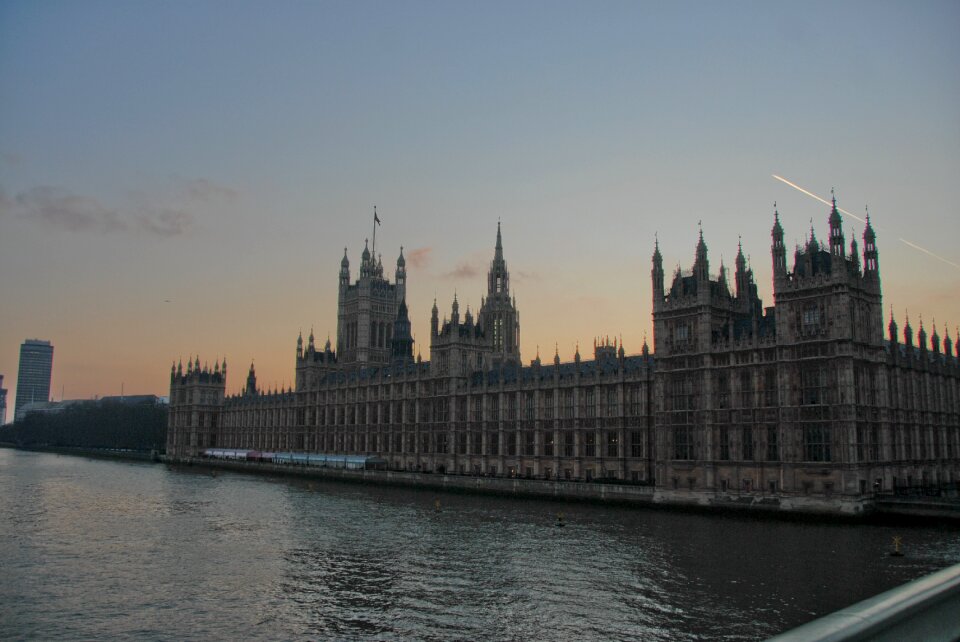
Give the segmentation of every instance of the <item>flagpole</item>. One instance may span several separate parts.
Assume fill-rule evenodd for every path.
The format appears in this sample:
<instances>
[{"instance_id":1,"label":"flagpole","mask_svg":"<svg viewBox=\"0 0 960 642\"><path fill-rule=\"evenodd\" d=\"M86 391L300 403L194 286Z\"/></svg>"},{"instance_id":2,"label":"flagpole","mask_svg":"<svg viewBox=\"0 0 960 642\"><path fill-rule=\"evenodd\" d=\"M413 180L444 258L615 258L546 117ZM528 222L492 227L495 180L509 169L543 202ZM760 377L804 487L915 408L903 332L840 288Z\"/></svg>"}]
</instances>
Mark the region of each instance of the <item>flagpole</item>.
<instances>
[{"instance_id":1,"label":"flagpole","mask_svg":"<svg viewBox=\"0 0 960 642\"><path fill-rule=\"evenodd\" d=\"M374 206L374 215L373 232L372 255L374 263L376 262L376 253L375 249L376 233L377 221L376 206Z\"/></svg>"}]
</instances>

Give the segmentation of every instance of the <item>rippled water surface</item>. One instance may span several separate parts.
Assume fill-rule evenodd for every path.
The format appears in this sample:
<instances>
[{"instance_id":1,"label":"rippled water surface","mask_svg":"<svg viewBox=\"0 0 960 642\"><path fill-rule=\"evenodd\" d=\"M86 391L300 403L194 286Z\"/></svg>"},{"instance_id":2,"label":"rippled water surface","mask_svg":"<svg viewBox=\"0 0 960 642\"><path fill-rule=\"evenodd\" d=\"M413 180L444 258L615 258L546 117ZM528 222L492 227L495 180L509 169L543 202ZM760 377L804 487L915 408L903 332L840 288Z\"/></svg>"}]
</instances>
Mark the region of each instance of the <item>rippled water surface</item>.
<instances>
[{"instance_id":1,"label":"rippled water surface","mask_svg":"<svg viewBox=\"0 0 960 642\"><path fill-rule=\"evenodd\" d=\"M277 479L193 470L0 449L0 639L217 639L306 639L555 640L760 639L960 560L960 530L953 528L828 525L508 499ZM902 535L908 556L888 558L892 535ZM565 512L566 528L554 527L557 511Z\"/></svg>"}]
</instances>

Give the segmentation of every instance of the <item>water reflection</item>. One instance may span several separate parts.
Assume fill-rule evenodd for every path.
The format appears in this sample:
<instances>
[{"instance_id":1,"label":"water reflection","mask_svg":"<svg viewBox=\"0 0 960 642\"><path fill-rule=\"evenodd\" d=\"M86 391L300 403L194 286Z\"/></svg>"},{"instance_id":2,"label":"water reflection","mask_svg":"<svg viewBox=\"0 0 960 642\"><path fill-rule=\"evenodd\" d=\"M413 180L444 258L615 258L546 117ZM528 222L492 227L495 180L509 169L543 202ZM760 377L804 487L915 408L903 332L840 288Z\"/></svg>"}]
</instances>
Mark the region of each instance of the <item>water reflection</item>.
<instances>
[{"instance_id":1,"label":"water reflection","mask_svg":"<svg viewBox=\"0 0 960 642\"><path fill-rule=\"evenodd\" d=\"M223 474L213 477L201 471L0 450L0 555L5 562L0 581L0 638L274 638L477 639L758 639L960 560L957 529L824 525L456 495L441 496L442 512L434 511L435 493ZM907 557L887 557L893 534L904 536ZM558 511L565 512L565 529L554 526Z\"/></svg>"},{"instance_id":2,"label":"water reflection","mask_svg":"<svg viewBox=\"0 0 960 642\"><path fill-rule=\"evenodd\" d=\"M394 591L395 575L386 564L371 555L315 548L293 550L284 555L288 570L281 589L300 610L306 630L329 637L357 633L382 633L390 631L390 627L376 622L370 614L389 612L395 608Z\"/></svg>"}]
</instances>

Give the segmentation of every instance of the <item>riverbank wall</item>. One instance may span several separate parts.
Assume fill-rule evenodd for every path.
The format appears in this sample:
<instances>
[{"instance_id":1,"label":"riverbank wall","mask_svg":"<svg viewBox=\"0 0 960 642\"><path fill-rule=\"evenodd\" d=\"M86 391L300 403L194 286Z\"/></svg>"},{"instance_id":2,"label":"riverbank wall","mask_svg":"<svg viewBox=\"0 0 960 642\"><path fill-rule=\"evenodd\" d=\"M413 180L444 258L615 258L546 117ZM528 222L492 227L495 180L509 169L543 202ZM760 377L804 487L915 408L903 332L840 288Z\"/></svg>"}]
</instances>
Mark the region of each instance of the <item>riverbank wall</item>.
<instances>
[{"instance_id":1,"label":"riverbank wall","mask_svg":"<svg viewBox=\"0 0 960 642\"><path fill-rule=\"evenodd\" d=\"M460 475L384 470L352 470L284 464L192 458L174 458L152 452L64 447L33 447L20 450L106 459L163 462L169 466L187 469L222 470L248 474L310 479L379 486L394 486L451 493L486 494L511 497L595 503L722 514L733 513L815 521L830 520L851 522L873 521L942 523L960 526L960 501L956 498L838 498L797 497L743 494L739 495L665 490L645 485ZM0 447L17 448L14 444L0 443Z\"/></svg>"},{"instance_id":2,"label":"riverbank wall","mask_svg":"<svg viewBox=\"0 0 960 642\"><path fill-rule=\"evenodd\" d=\"M653 486L598 483L568 482L528 479L382 470L351 470L336 468L196 458L163 458L168 464L176 466L192 466L246 473L297 477L376 485L400 486L436 490L444 492L461 492L569 500L592 501L649 505L653 503L654 490Z\"/></svg>"},{"instance_id":3,"label":"riverbank wall","mask_svg":"<svg viewBox=\"0 0 960 642\"><path fill-rule=\"evenodd\" d=\"M353 470L285 464L192 458L163 458L168 465L205 469L363 484L396 486L456 493L472 493L563 501L576 501L699 512L752 514L804 520L872 521L945 521L960 524L960 502L953 500L930 502L905 499L898 502L885 502L881 508L872 496L853 498L830 498L719 494L664 490L645 485L529 479L381 470Z\"/></svg>"},{"instance_id":4,"label":"riverbank wall","mask_svg":"<svg viewBox=\"0 0 960 642\"><path fill-rule=\"evenodd\" d=\"M24 447L8 443L0 442L0 447L20 450L30 452L39 452L107 459L115 459L133 461L144 461L161 462L162 455L154 451L140 451L124 449L105 449L81 447L58 447L50 446Z\"/></svg>"}]
</instances>

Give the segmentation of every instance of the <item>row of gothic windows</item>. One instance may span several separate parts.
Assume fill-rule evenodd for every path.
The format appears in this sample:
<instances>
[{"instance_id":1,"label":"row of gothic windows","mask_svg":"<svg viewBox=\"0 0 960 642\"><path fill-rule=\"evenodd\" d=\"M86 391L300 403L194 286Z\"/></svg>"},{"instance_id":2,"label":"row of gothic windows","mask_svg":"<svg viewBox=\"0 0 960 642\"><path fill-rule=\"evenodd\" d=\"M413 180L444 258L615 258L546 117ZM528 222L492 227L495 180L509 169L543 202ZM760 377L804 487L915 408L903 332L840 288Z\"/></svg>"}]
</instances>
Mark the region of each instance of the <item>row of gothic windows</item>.
<instances>
[{"instance_id":1,"label":"row of gothic windows","mask_svg":"<svg viewBox=\"0 0 960 642\"><path fill-rule=\"evenodd\" d=\"M389 347L392 336L392 323L372 321L370 325L370 347L383 348ZM346 349L356 348L358 344L358 328L356 322L348 322L344 330L343 341L343 348Z\"/></svg>"},{"instance_id":2,"label":"row of gothic windows","mask_svg":"<svg viewBox=\"0 0 960 642\"><path fill-rule=\"evenodd\" d=\"M816 462L831 462L831 432L828 426L821 424L803 426L803 461ZM753 427L743 427L739 429L739 453L733 453L731 428L721 427L718 431L718 460L732 460L735 454L739 454L741 460L751 461L757 458L755 435ZM695 442L694 426L685 425L673 427L673 460L692 460L697 458L697 448ZM780 461L780 445L777 427L772 425L765 428L766 445L765 460L770 461Z\"/></svg>"}]
</instances>

